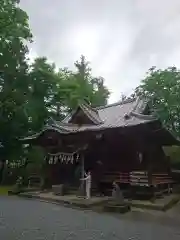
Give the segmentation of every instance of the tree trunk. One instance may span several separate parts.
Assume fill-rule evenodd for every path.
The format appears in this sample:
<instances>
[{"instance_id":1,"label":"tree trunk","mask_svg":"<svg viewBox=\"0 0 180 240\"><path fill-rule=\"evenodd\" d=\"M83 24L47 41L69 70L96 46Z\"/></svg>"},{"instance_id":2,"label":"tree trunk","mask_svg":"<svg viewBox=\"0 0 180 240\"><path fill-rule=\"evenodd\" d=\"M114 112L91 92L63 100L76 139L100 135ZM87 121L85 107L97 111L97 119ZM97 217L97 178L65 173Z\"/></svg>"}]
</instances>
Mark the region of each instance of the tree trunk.
<instances>
[{"instance_id":1,"label":"tree trunk","mask_svg":"<svg viewBox=\"0 0 180 240\"><path fill-rule=\"evenodd\" d=\"M3 180L3 174L5 166L5 162L4 161L0 161L0 184L2 184Z\"/></svg>"}]
</instances>

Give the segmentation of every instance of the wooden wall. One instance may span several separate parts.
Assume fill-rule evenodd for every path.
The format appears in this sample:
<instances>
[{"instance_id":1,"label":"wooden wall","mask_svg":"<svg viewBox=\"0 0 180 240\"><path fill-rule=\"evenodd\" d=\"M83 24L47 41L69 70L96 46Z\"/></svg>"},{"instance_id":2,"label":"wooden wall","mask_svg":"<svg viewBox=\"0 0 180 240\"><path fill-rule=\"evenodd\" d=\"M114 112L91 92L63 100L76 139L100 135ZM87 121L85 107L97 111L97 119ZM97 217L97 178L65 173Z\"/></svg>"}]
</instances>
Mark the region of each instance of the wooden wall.
<instances>
[{"instance_id":1,"label":"wooden wall","mask_svg":"<svg viewBox=\"0 0 180 240\"><path fill-rule=\"evenodd\" d=\"M57 151L68 151L68 144L71 144L73 147L75 149L88 143L88 148L82 153L84 158L85 166L85 170L89 170L93 173L93 178L96 179L100 178L104 172L113 171L126 172L138 170L149 170L157 172L162 172L169 168L165 160L165 156L162 149L162 146L157 145L154 141L149 142L146 136L142 133L130 131L126 133L122 133L117 131L118 130L112 131L108 130L108 132L104 131L100 138L96 138L97 135L93 133L88 133L83 136L73 135L75 136L66 136L65 139L62 139L59 134L54 132L42 137L38 143L47 149L51 149L47 140L49 135L53 138L54 149ZM75 173L80 166L80 161L78 167L78 163L73 164L69 163L70 164L59 163L56 165L49 167L50 169L52 184L62 183L69 182L73 183L75 180ZM140 163L139 156L138 152L141 152L144 160ZM74 147L72 144L74 143ZM101 164L97 163L100 162Z\"/></svg>"}]
</instances>

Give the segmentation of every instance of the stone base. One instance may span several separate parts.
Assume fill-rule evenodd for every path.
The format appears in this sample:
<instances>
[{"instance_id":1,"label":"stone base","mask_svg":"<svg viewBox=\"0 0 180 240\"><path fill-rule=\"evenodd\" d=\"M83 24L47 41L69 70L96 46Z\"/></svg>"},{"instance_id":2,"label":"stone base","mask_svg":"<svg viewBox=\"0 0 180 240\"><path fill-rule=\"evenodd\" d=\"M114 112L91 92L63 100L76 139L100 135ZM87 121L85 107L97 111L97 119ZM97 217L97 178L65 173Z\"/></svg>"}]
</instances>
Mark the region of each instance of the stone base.
<instances>
[{"instance_id":1,"label":"stone base","mask_svg":"<svg viewBox=\"0 0 180 240\"><path fill-rule=\"evenodd\" d=\"M54 194L55 195L59 196L63 196L63 195L67 194L67 186L63 185L65 184L61 184L59 185L54 185L52 186L52 190Z\"/></svg>"},{"instance_id":2,"label":"stone base","mask_svg":"<svg viewBox=\"0 0 180 240\"><path fill-rule=\"evenodd\" d=\"M83 183L79 186L79 187L77 191L77 196L81 197L85 197L85 187Z\"/></svg>"},{"instance_id":3,"label":"stone base","mask_svg":"<svg viewBox=\"0 0 180 240\"><path fill-rule=\"evenodd\" d=\"M108 212L123 213L125 213L131 210L130 206L128 205L114 205L108 204L104 206L104 210Z\"/></svg>"},{"instance_id":4,"label":"stone base","mask_svg":"<svg viewBox=\"0 0 180 240\"><path fill-rule=\"evenodd\" d=\"M127 204L133 207L138 208L147 209L152 210L165 211L171 208L180 201L180 195L176 194L173 194L169 195L164 195L163 198L159 199L160 198L153 200L155 201L132 200L131 201L125 200L125 204Z\"/></svg>"}]
</instances>

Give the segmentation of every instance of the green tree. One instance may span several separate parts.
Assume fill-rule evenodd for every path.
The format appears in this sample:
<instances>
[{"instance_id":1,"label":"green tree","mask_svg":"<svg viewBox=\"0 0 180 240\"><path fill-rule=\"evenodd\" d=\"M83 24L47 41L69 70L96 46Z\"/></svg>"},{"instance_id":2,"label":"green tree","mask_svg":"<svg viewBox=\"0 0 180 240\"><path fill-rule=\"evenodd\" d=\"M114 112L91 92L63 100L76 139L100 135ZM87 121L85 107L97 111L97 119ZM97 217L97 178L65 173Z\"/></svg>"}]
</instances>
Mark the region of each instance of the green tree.
<instances>
[{"instance_id":1,"label":"green tree","mask_svg":"<svg viewBox=\"0 0 180 240\"><path fill-rule=\"evenodd\" d=\"M142 81L140 86L136 89L136 93L141 96L148 98L150 106L153 110L155 114L159 117L165 126L175 134L180 137L180 70L175 67L170 67L163 70L152 67L149 71L146 76Z\"/></svg>"},{"instance_id":2,"label":"green tree","mask_svg":"<svg viewBox=\"0 0 180 240\"><path fill-rule=\"evenodd\" d=\"M18 136L22 135L24 131L27 131L28 125L27 117L24 111L24 105L27 101L28 87L28 67L26 62L26 58L28 50L26 43L32 41L32 35L29 29L28 21L28 17L26 13L18 7L19 1L15 0L1 0L0 9L0 124L0 138L3 143L4 147L1 153L5 158L9 151L13 151L18 143L16 140Z\"/></svg>"},{"instance_id":3,"label":"green tree","mask_svg":"<svg viewBox=\"0 0 180 240\"><path fill-rule=\"evenodd\" d=\"M36 174L37 176L38 174L41 179L41 185L43 186L48 173L48 169L47 168L48 166L44 158L45 157L45 153L43 149L41 147L35 146L30 146L27 156L26 162L24 170L26 170L25 172L27 176L23 176L25 180L32 175Z\"/></svg>"},{"instance_id":4,"label":"green tree","mask_svg":"<svg viewBox=\"0 0 180 240\"><path fill-rule=\"evenodd\" d=\"M72 76L73 80L76 84L76 87L74 88L74 92L72 92L71 100L74 100L70 102L72 103L73 101L73 107L77 105L79 101L86 101L93 106L98 106L107 104L108 96L109 98L110 93L106 87L104 85L104 79L101 77L93 77L92 74L89 62L87 61L86 60L84 56L81 56L79 61L75 62L76 71Z\"/></svg>"},{"instance_id":5,"label":"green tree","mask_svg":"<svg viewBox=\"0 0 180 240\"><path fill-rule=\"evenodd\" d=\"M31 130L36 131L40 130L42 127L46 119L51 116L51 111L52 100L53 100L57 90L57 84L60 78L58 77L56 72L55 71L55 65L53 64L48 63L47 59L44 57L38 57L40 58L36 58L30 67L30 70L28 75L29 81L29 92L28 101L26 105L26 114L28 115L30 122L30 126Z\"/></svg>"},{"instance_id":6,"label":"green tree","mask_svg":"<svg viewBox=\"0 0 180 240\"><path fill-rule=\"evenodd\" d=\"M68 69L66 68L62 68L64 69L59 69L56 75L56 87L51 101L51 105L49 108L49 112L51 112L51 116L55 119L59 120L63 119L66 115L68 113L77 106L77 100L79 96L78 93L79 86L75 80L74 77L74 73Z\"/></svg>"},{"instance_id":7,"label":"green tree","mask_svg":"<svg viewBox=\"0 0 180 240\"><path fill-rule=\"evenodd\" d=\"M107 104L110 93L106 86L104 85L104 81L105 81L103 77L99 77L95 78L92 78L91 83L93 86L92 104L92 105L97 106L102 106Z\"/></svg>"},{"instance_id":8,"label":"green tree","mask_svg":"<svg viewBox=\"0 0 180 240\"><path fill-rule=\"evenodd\" d=\"M22 152L21 141L20 143L19 138L40 130L44 124L46 120L50 117L56 118L60 120L68 112L76 107L80 101L86 100L94 106L107 104L109 92L104 85L104 78L93 78L89 64L83 56L75 63L76 71L71 71L68 69L61 69L57 70L55 64L50 64L45 57L36 58L32 64L28 65L27 57L28 51L27 43L32 41L32 35L28 23L28 16L19 6L19 0L1 0L0 9L0 141L3 145L3 148L0 148L0 156L2 160L8 159L15 160L21 156Z\"/></svg>"},{"instance_id":9,"label":"green tree","mask_svg":"<svg viewBox=\"0 0 180 240\"><path fill-rule=\"evenodd\" d=\"M104 81L103 77L95 78L91 75L91 70L87 61L86 61L84 56L81 56L80 61L76 61L75 64L77 70L74 72L67 69L61 69L57 70L55 64L49 64L46 58L37 58L32 65L30 73L31 80L32 102L29 106L30 108L29 115L35 114L33 118L32 123L37 129L41 127L45 120L49 117L60 120L70 111L78 106L79 102L87 101L89 103L94 106L105 105L107 101L109 95L109 91L104 85ZM38 111L38 115L36 114Z\"/></svg>"},{"instance_id":10,"label":"green tree","mask_svg":"<svg viewBox=\"0 0 180 240\"><path fill-rule=\"evenodd\" d=\"M77 89L78 86L75 80L74 82L73 74L70 70L66 69L59 69L58 71L54 63L53 64L48 62L47 58L43 57L37 57L34 61L30 67L29 76L29 85L30 93L28 97L28 101L26 105L26 112L30 119L31 130L36 131L40 130L44 124L47 119L51 117L55 119L60 120L64 117L74 104L74 94L78 93ZM76 100L78 97L76 94Z\"/></svg>"}]
</instances>

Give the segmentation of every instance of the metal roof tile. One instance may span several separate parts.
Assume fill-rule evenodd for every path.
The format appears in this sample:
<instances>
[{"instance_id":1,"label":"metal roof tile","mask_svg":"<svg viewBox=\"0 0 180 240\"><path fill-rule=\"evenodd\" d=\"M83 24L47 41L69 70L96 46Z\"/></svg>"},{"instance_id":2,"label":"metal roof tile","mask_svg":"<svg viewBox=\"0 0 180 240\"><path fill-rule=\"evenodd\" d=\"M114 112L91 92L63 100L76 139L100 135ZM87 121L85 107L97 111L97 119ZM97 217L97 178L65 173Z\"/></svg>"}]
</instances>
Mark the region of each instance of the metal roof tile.
<instances>
[{"instance_id":1,"label":"metal roof tile","mask_svg":"<svg viewBox=\"0 0 180 240\"><path fill-rule=\"evenodd\" d=\"M96 131L111 128L116 128L133 126L145 123L156 120L153 116L143 115L144 103L140 100L129 100L125 102L120 102L113 104L93 109L92 107L84 105L82 107L85 112L86 110L88 115L92 118L96 124L88 125L81 125L70 123L69 122L72 116L75 112L73 110L73 113L67 117L66 117L64 121L54 121L50 124L45 126L45 127L41 132L37 134L27 138L27 139L31 139L35 138L45 131L48 130L54 130L62 134L66 134L85 131Z\"/></svg>"},{"instance_id":2,"label":"metal roof tile","mask_svg":"<svg viewBox=\"0 0 180 240\"><path fill-rule=\"evenodd\" d=\"M102 107L97 107L99 108L94 109L94 113L93 113L93 109L90 109L92 114L97 113L93 116L97 119L97 115L100 121L102 122L97 125L79 125L66 122L57 122L57 124L61 129L62 125L67 131L68 132L77 132L91 130L99 130L109 128L126 127L136 125L154 120L156 120L154 117L141 114L143 113L142 109L144 109L144 105L142 101L140 100L130 100L123 103L120 102ZM86 110L89 111L89 108Z\"/></svg>"}]
</instances>

